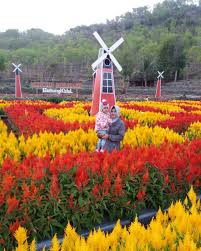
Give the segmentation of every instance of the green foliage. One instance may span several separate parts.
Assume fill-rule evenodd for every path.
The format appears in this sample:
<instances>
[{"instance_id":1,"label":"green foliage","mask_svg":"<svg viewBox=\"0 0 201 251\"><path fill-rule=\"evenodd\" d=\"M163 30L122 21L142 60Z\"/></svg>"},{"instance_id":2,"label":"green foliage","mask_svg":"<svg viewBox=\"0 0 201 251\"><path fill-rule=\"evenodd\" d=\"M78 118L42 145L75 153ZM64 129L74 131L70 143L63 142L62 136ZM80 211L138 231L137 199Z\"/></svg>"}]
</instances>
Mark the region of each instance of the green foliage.
<instances>
[{"instance_id":1,"label":"green foliage","mask_svg":"<svg viewBox=\"0 0 201 251\"><path fill-rule=\"evenodd\" d=\"M194 62L201 63L201 50L200 46L192 46L188 51L188 63Z\"/></svg>"},{"instance_id":2,"label":"green foliage","mask_svg":"<svg viewBox=\"0 0 201 251\"><path fill-rule=\"evenodd\" d=\"M1 71L5 70L6 66L6 56L7 56L5 52L2 50L0 50L0 71Z\"/></svg>"},{"instance_id":3,"label":"green foliage","mask_svg":"<svg viewBox=\"0 0 201 251\"><path fill-rule=\"evenodd\" d=\"M5 68L5 59L1 54L0 56L0 71L3 71Z\"/></svg>"},{"instance_id":4,"label":"green foliage","mask_svg":"<svg viewBox=\"0 0 201 251\"><path fill-rule=\"evenodd\" d=\"M163 43L160 48L158 62L160 71L164 70L166 76L169 76L169 79L172 80L175 78L175 73L178 72L184 68L185 64L184 42L184 40L182 36L171 34L169 34L169 37L165 39Z\"/></svg>"},{"instance_id":5,"label":"green foliage","mask_svg":"<svg viewBox=\"0 0 201 251\"><path fill-rule=\"evenodd\" d=\"M4 108L0 108L0 115L5 115L5 113L3 109Z\"/></svg>"},{"instance_id":6,"label":"green foliage","mask_svg":"<svg viewBox=\"0 0 201 251\"><path fill-rule=\"evenodd\" d=\"M124 80L136 79L139 78L145 81L155 78L156 70L164 69L166 81L182 76L181 74L185 66L196 63L200 63L200 54L199 50L201 41L201 21L200 17L201 9L201 5L195 5L193 1L175 0L166 0L158 4L151 11L146 7L135 8L131 11L119 16L112 20L107 20L107 24L95 24L88 26L79 26L68 31L60 37L46 32L40 29L31 29L21 33L16 29L8 30L4 32L0 32L0 71L8 70L8 66L13 62L20 62L25 67L32 69L32 66L37 66L44 65L48 71L52 71L51 65L55 65L59 67L63 64L63 73L65 70L65 65L79 64L86 66L84 70L90 75L91 71L89 69L92 63L97 57L99 45L93 35L95 29L101 35L106 43L110 46L122 35L125 40L120 49L117 49L114 53L123 68L122 75ZM42 73L38 72L38 80Z\"/></svg>"}]
</instances>

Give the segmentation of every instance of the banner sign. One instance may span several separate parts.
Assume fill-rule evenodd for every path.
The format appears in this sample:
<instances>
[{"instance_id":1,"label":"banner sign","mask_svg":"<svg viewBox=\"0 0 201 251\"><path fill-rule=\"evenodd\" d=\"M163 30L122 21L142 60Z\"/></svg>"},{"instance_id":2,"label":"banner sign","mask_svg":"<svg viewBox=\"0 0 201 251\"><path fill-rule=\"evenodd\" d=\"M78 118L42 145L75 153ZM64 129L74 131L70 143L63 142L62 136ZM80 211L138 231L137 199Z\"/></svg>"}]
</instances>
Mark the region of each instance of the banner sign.
<instances>
[{"instance_id":1,"label":"banner sign","mask_svg":"<svg viewBox=\"0 0 201 251\"><path fill-rule=\"evenodd\" d=\"M71 89L82 89L82 83L80 82L71 83L63 82L31 82L31 88L35 88L40 89L47 88L58 89L56 88Z\"/></svg>"},{"instance_id":2,"label":"banner sign","mask_svg":"<svg viewBox=\"0 0 201 251\"><path fill-rule=\"evenodd\" d=\"M73 93L71 89L62 88L58 89L46 88L42 88L42 92L45 93L54 93L59 94L64 93L65 94L69 94Z\"/></svg>"}]
</instances>

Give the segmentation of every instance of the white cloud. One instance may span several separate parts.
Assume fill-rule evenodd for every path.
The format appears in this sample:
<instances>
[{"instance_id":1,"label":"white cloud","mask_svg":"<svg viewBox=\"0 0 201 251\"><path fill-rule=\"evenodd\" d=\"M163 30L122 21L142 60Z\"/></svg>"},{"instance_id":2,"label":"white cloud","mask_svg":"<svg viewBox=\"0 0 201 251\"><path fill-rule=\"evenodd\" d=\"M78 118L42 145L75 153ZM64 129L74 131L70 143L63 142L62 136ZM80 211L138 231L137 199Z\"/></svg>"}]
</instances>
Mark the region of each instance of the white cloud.
<instances>
[{"instance_id":1,"label":"white cloud","mask_svg":"<svg viewBox=\"0 0 201 251\"><path fill-rule=\"evenodd\" d=\"M118 1L114 0L103 0L99 1L89 0L36 0L32 1L28 0L20 0L16 1L12 0L1 1L0 31L4 31L8 29L17 29L21 31L33 28L40 28L45 31L57 34L61 34L71 28L81 25L87 25L104 22L108 19L112 19L116 16L121 15L128 11L132 11L132 8L136 8L142 6L152 6L161 0L122 0Z\"/></svg>"}]
</instances>

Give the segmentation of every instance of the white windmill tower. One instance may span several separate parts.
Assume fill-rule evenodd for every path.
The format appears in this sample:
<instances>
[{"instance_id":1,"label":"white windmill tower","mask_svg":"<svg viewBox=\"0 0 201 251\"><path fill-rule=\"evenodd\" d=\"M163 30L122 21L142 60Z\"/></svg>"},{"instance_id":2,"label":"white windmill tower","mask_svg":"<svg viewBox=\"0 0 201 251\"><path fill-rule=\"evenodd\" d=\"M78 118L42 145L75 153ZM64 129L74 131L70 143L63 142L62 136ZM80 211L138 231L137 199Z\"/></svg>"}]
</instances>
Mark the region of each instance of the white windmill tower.
<instances>
[{"instance_id":1,"label":"white windmill tower","mask_svg":"<svg viewBox=\"0 0 201 251\"><path fill-rule=\"evenodd\" d=\"M110 107L114 105L115 105L116 100L115 93L115 89L113 71L113 64L114 64L120 72L122 68L112 53L115 49L123 43L124 39L122 38L121 38L109 48L107 46L97 32L92 33L98 41L102 48L99 49L98 59L92 64L92 69L94 70L93 79L92 105L91 114L94 115L99 111L100 107L100 103L102 99L106 99L107 101L110 105Z\"/></svg>"}]
</instances>

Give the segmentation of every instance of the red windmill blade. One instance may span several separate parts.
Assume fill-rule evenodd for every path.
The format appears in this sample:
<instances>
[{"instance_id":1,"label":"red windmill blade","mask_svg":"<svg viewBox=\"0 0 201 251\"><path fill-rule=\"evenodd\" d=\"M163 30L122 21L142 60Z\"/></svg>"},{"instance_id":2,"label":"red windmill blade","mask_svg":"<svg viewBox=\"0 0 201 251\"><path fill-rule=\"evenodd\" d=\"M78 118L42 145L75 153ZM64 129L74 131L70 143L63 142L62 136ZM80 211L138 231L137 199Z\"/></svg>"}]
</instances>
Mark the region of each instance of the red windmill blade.
<instances>
[{"instance_id":1,"label":"red windmill blade","mask_svg":"<svg viewBox=\"0 0 201 251\"><path fill-rule=\"evenodd\" d=\"M21 86L20 73L21 72L23 71L19 68L21 65L22 64L15 65L17 64L12 63L12 65L16 68L12 71L15 72L15 97L18 98L22 98Z\"/></svg>"}]
</instances>

